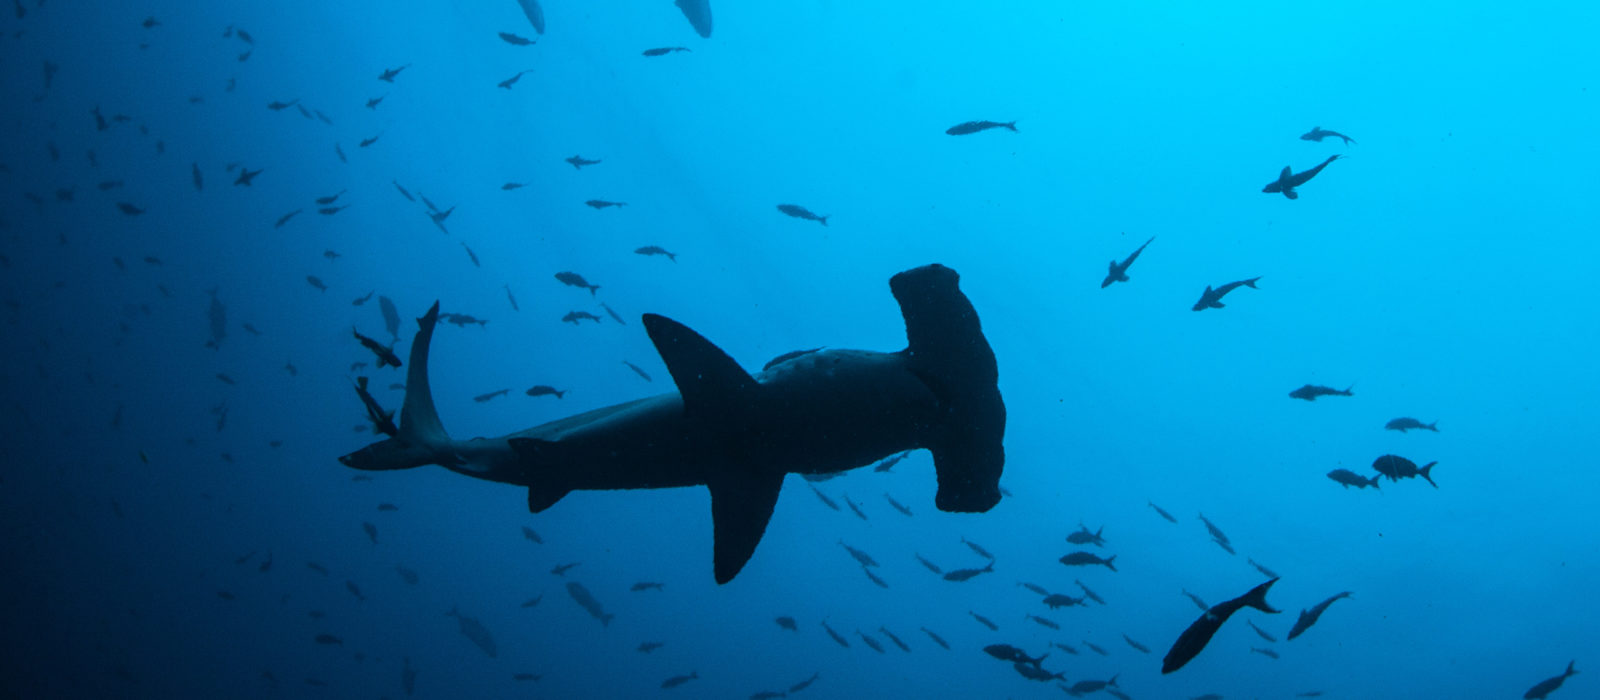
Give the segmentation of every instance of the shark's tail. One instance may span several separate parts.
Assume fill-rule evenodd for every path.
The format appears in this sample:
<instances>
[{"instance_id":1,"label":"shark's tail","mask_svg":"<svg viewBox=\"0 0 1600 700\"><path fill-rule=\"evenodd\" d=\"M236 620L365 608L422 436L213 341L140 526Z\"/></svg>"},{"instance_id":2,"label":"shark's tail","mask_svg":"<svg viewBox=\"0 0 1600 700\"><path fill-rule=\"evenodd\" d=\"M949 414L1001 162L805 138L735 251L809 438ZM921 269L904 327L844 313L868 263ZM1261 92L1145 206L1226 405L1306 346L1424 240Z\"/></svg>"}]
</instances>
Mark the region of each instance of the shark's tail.
<instances>
[{"instance_id":1,"label":"shark's tail","mask_svg":"<svg viewBox=\"0 0 1600 700\"><path fill-rule=\"evenodd\" d=\"M396 470L443 463L449 459L447 452L450 439L443 428L434 405L428 375L428 357L431 338L439 317L439 305L437 301L419 321L419 326L410 351L405 398L401 411L398 435L372 444L339 458L340 463L352 468L364 470Z\"/></svg>"},{"instance_id":2,"label":"shark's tail","mask_svg":"<svg viewBox=\"0 0 1600 700\"><path fill-rule=\"evenodd\" d=\"M1278 613L1282 611L1273 608L1267 603L1265 596L1270 587L1280 579L1274 578L1258 586L1239 598L1238 602L1245 606L1252 607L1268 613Z\"/></svg>"}]
</instances>

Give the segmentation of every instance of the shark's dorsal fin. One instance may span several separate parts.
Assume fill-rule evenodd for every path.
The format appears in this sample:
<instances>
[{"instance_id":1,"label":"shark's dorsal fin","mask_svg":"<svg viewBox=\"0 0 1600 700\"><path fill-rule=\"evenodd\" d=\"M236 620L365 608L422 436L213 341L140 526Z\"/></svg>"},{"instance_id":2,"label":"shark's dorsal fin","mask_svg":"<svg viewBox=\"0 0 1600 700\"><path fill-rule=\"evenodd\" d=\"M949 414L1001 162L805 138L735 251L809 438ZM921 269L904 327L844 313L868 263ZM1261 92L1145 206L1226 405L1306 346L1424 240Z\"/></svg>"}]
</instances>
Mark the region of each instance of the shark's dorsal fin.
<instances>
[{"instance_id":1,"label":"shark's dorsal fin","mask_svg":"<svg viewBox=\"0 0 1600 700\"><path fill-rule=\"evenodd\" d=\"M727 415L747 405L752 392L759 386L751 376L723 351L702 336L680 323L659 315L645 314L642 319L646 330L677 386L687 413L702 415Z\"/></svg>"},{"instance_id":2,"label":"shark's dorsal fin","mask_svg":"<svg viewBox=\"0 0 1600 700\"><path fill-rule=\"evenodd\" d=\"M1292 177L1292 170L1290 166L1285 166L1280 174L1280 180L1286 180Z\"/></svg>"},{"instance_id":3,"label":"shark's dorsal fin","mask_svg":"<svg viewBox=\"0 0 1600 700\"><path fill-rule=\"evenodd\" d=\"M756 465L741 465L711 479L708 485L711 494L714 535L713 559L715 580L720 584L730 582L749 560L762 537L771 517L782 486L784 473L764 471Z\"/></svg>"}]
</instances>

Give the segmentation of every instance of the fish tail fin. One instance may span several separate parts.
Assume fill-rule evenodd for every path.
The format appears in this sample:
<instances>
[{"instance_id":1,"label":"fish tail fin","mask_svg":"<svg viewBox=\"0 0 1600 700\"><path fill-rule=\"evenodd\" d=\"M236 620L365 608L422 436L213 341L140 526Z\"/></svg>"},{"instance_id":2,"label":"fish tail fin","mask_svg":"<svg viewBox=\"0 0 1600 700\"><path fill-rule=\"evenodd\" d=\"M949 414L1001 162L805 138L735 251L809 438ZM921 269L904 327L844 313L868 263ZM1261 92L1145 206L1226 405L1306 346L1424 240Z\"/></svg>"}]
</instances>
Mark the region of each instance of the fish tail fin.
<instances>
[{"instance_id":1,"label":"fish tail fin","mask_svg":"<svg viewBox=\"0 0 1600 700\"><path fill-rule=\"evenodd\" d=\"M1117 555L1113 555L1103 562L1108 568L1114 572L1118 572L1113 563Z\"/></svg>"},{"instance_id":2,"label":"fish tail fin","mask_svg":"<svg viewBox=\"0 0 1600 700\"><path fill-rule=\"evenodd\" d=\"M823 226L827 226L827 220L831 215L825 216L819 216L818 220Z\"/></svg>"},{"instance_id":3,"label":"fish tail fin","mask_svg":"<svg viewBox=\"0 0 1600 700\"><path fill-rule=\"evenodd\" d=\"M1419 474L1435 488L1438 488L1436 483L1432 479L1430 475L1431 469L1438 463L1436 462L1431 462L1425 466L1419 469Z\"/></svg>"},{"instance_id":4,"label":"fish tail fin","mask_svg":"<svg viewBox=\"0 0 1600 700\"><path fill-rule=\"evenodd\" d=\"M1107 685L1117 687L1117 679L1120 674L1115 674L1107 681Z\"/></svg>"},{"instance_id":5,"label":"fish tail fin","mask_svg":"<svg viewBox=\"0 0 1600 700\"><path fill-rule=\"evenodd\" d=\"M1243 605L1256 608L1268 613L1278 613L1282 611L1272 608L1267 602L1265 596L1270 587L1280 579L1274 578L1251 590L1239 599Z\"/></svg>"},{"instance_id":6,"label":"fish tail fin","mask_svg":"<svg viewBox=\"0 0 1600 700\"><path fill-rule=\"evenodd\" d=\"M1375 475L1370 478L1370 485L1374 488L1380 488L1381 481L1380 478L1381 475Z\"/></svg>"},{"instance_id":7,"label":"fish tail fin","mask_svg":"<svg viewBox=\"0 0 1600 700\"><path fill-rule=\"evenodd\" d=\"M1569 661L1569 665L1564 673L1564 676L1569 676L1574 675L1578 673L1574 668L1575 664L1575 660Z\"/></svg>"},{"instance_id":8,"label":"fish tail fin","mask_svg":"<svg viewBox=\"0 0 1600 700\"><path fill-rule=\"evenodd\" d=\"M1015 132L1018 131L1016 124L1016 120L1002 124L1007 128Z\"/></svg>"},{"instance_id":9,"label":"fish tail fin","mask_svg":"<svg viewBox=\"0 0 1600 700\"><path fill-rule=\"evenodd\" d=\"M1429 430L1436 432L1438 432L1437 424L1438 420L1434 422L1426 425L1424 427Z\"/></svg>"},{"instance_id":10,"label":"fish tail fin","mask_svg":"<svg viewBox=\"0 0 1600 700\"><path fill-rule=\"evenodd\" d=\"M591 296L593 297L597 295L597 290L601 287L598 285L593 285L588 288L591 292Z\"/></svg>"},{"instance_id":11,"label":"fish tail fin","mask_svg":"<svg viewBox=\"0 0 1600 700\"><path fill-rule=\"evenodd\" d=\"M397 470L442 463L449 458L444 453L450 442L435 408L428 377L428 359L431 337L438 320L439 305L436 301L427 313L418 320L419 326L410 351L410 361L398 435L369 445L355 452L340 457L339 461L348 467L364 470Z\"/></svg>"},{"instance_id":12,"label":"fish tail fin","mask_svg":"<svg viewBox=\"0 0 1600 700\"><path fill-rule=\"evenodd\" d=\"M614 618L614 614L607 613L600 618L603 627L608 627L610 621Z\"/></svg>"},{"instance_id":13,"label":"fish tail fin","mask_svg":"<svg viewBox=\"0 0 1600 700\"><path fill-rule=\"evenodd\" d=\"M1244 285L1253 289L1259 289L1255 283L1262 277L1258 276L1258 277L1242 281Z\"/></svg>"}]
</instances>

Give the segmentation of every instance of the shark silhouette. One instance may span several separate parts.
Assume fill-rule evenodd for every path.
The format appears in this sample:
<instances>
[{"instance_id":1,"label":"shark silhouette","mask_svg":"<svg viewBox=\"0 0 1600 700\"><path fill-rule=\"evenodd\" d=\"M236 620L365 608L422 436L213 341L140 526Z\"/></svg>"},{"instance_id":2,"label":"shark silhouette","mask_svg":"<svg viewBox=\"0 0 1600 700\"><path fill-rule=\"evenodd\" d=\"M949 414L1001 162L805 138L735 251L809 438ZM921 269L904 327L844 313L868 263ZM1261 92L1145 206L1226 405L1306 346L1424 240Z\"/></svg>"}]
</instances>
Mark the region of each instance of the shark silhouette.
<instances>
[{"instance_id":1,"label":"shark silhouette","mask_svg":"<svg viewBox=\"0 0 1600 700\"><path fill-rule=\"evenodd\" d=\"M412 347L398 434L340 458L343 465L362 470L396 470L436 464L466 476L529 488L529 510L541 513L572 491L708 486L711 495L714 538L713 568L717 583L730 582L748 561L762 538L787 473L826 474L862 467L911 448L932 450L938 484L934 504L946 512L987 512L1000 501L1005 415L995 358L955 271L938 264L893 275L889 286L901 308L908 336L908 348L895 353L834 349L796 353L752 376L719 348L684 325L662 316L647 313L642 321L679 391L599 408L500 437L454 440L445 432L435 408L428 379L429 344L439 315L437 302L421 319Z\"/></svg>"}]
</instances>

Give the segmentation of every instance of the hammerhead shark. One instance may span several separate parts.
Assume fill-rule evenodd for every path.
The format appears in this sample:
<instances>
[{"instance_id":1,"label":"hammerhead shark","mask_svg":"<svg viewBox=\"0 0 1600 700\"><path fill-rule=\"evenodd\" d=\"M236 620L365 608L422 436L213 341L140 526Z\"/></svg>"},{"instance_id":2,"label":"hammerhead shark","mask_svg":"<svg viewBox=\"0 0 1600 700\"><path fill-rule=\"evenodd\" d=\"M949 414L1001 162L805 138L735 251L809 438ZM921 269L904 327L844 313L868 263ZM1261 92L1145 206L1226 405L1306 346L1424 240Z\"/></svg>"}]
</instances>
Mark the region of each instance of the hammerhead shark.
<instances>
[{"instance_id":1,"label":"hammerhead shark","mask_svg":"<svg viewBox=\"0 0 1600 700\"><path fill-rule=\"evenodd\" d=\"M718 584L730 582L747 563L765 532L786 474L830 474L865 466L906 450L925 448L932 452L938 484L934 505L946 512L987 512L1000 501L999 481L1004 465L1005 406L999 391L997 362L955 271L936 263L893 275L889 286L902 311L909 344L896 353L828 348L794 354L752 376L722 350L683 324L659 315L644 314L643 325L674 380L677 391L584 412L501 437L454 440L445 432L435 408L428 378L429 347L439 314L437 302L421 319L412 345L398 434L339 458L342 464L360 470L397 470L435 464L466 476L528 488L530 511L543 512L573 490L609 490L706 486L710 489L714 537L713 570Z\"/></svg>"}]
</instances>

